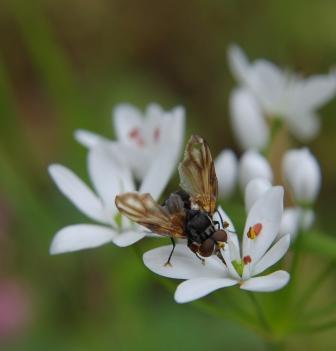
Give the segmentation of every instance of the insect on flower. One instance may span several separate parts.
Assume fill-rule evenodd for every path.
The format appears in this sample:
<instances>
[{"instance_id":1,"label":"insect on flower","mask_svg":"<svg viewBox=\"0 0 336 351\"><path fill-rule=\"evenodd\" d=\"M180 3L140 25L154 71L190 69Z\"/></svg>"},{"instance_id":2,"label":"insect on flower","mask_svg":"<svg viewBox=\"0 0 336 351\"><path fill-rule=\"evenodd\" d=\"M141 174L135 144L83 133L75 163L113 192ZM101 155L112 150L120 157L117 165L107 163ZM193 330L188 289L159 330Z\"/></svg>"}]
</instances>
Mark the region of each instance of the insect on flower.
<instances>
[{"instance_id":1,"label":"insect on flower","mask_svg":"<svg viewBox=\"0 0 336 351\"><path fill-rule=\"evenodd\" d=\"M132 192L122 194L116 197L116 205L120 212L133 221L149 229L154 233L171 238L173 247L165 265L170 265L170 261L175 248L175 239L183 238L187 240L188 248L204 263L203 257L208 257L214 254L225 263L220 250L227 241L227 233L224 229L228 228L228 223L223 221L216 207L218 184L213 160L207 142L199 136L193 135L187 144L183 161L179 164L180 185L182 189L171 194L162 205L155 202L151 195ZM217 211L222 223L214 220L213 216Z\"/></svg>"}]
</instances>

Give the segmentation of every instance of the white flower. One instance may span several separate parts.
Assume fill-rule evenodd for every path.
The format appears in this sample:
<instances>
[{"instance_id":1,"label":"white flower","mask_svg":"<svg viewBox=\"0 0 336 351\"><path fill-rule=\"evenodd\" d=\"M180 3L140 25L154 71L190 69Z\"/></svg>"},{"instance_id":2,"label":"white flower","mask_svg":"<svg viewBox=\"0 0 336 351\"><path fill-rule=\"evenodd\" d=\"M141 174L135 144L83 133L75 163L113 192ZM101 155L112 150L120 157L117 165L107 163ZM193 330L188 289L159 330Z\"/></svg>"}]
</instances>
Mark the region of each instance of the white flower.
<instances>
[{"instance_id":1,"label":"white flower","mask_svg":"<svg viewBox=\"0 0 336 351\"><path fill-rule=\"evenodd\" d=\"M126 167L130 167L138 180L142 180L145 176L153 160L157 158L164 149L169 149L173 162L173 169L178 161L183 143L185 124L185 110L181 107L176 107L169 111L164 111L158 104L149 104L144 114L137 108L129 104L119 104L113 111L113 122L117 139L117 143L109 140L94 133L83 130L78 130L74 133L77 141L89 148L101 142L109 144L111 148L118 148L118 152Z\"/></svg>"},{"instance_id":2,"label":"white flower","mask_svg":"<svg viewBox=\"0 0 336 351\"><path fill-rule=\"evenodd\" d=\"M241 190L244 194L245 188L252 179L259 178L263 178L272 182L273 178L273 173L271 167L266 158L256 151L252 150L247 150L241 158L239 166L239 179Z\"/></svg>"},{"instance_id":3,"label":"white flower","mask_svg":"<svg viewBox=\"0 0 336 351\"><path fill-rule=\"evenodd\" d=\"M77 224L68 226L57 232L53 239L50 249L52 254L74 251L101 246L106 243L111 242L119 246L128 246L143 238L147 232L141 227L130 222L127 218L120 216L115 204L115 198L118 194L136 190L130 171L117 161L114 153L104 143L100 143L90 149L88 156L88 169L91 181L96 192L94 192L70 170L63 166L55 164L49 167L50 175L62 193L83 213L92 220L100 224ZM141 193L150 192L154 199L158 199L169 179L168 171L171 167L172 162L169 152L164 151L151 165L139 189Z\"/></svg>"},{"instance_id":4,"label":"white flower","mask_svg":"<svg viewBox=\"0 0 336 351\"><path fill-rule=\"evenodd\" d=\"M283 158L283 166L282 164L284 179L289 185L295 200L298 204L307 205L312 205L314 202L319 192L321 185L321 171L316 159L306 147L301 149L293 149L286 152Z\"/></svg>"},{"instance_id":5,"label":"white flower","mask_svg":"<svg viewBox=\"0 0 336 351\"><path fill-rule=\"evenodd\" d=\"M289 207L284 210L279 231L278 238L280 238L290 232L292 242L295 240L300 230L308 230L313 224L315 219L315 215L313 210L309 209L305 209L300 207Z\"/></svg>"},{"instance_id":6,"label":"white flower","mask_svg":"<svg viewBox=\"0 0 336 351\"><path fill-rule=\"evenodd\" d=\"M249 212L246 222L243 237L241 254L236 234L229 232L228 243L222 251L226 266L215 256L210 257L206 259L205 265L202 265L192 252L188 249L186 245L178 244L172 259L172 267L164 266L166 260L172 247L166 246L154 249L144 254L144 263L149 269L156 273L167 277L187 280L179 285L175 293L175 300L180 303L188 302L202 297L218 289L238 284L241 289L262 292L279 290L289 282L289 273L279 270L265 276L255 277L280 260L288 250L290 239L289 235L283 237L271 247L278 233L283 209L283 187L273 187L257 200ZM230 223L229 230L235 230Z\"/></svg>"},{"instance_id":7,"label":"white flower","mask_svg":"<svg viewBox=\"0 0 336 351\"><path fill-rule=\"evenodd\" d=\"M226 149L219 154L215 160L215 164L216 174L218 179L219 197L223 199L226 199L230 197L235 189L237 181L238 171L238 163L237 158L232 150Z\"/></svg>"},{"instance_id":8,"label":"white flower","mask_svg":"<svg viewBox=\"0 0 336 351\"><path fill-rule=\"evenodd\" d=\"M234 90L230 97L229 104L230 102L230 114L232 127L236 138L240 144L242 148L246 150L251 148L260 150L266 147L269 139L269 129L258 102L250 91L244 88Z\"/></svg>"},{"instance_id":9,"label":"white flower","mask_svg":"<svg viewBox=\"0 0 336 351\"><path fill-rule=\"evenodd\" d=\"M256 201L268 190L272 187L272 186L271 182L267 179L263 178L253 178L247 185L245 189L245 198L244 196L245 203L245 207L247 214L251 208ZM288 233L290 232L286 232L286 234Z\"/></svg>"},{"instance_id":10,"label":"white flower","mask_svg":"<svg viewBox=\"0 0 336 351\"><path fill-rule=\"evenodd\" d=\"M259 102L264 112L268 117L275 118L280 118L286 122L293 135L303 141L309 140L316 136L319 130L320 122L316 113L316 110L333 98L336 93L336 78L334 72L326 75L318 75L307 78L303 78L299 76L280 69L272 63L265 60L260 59L250 63L241 49L236 46L231 46L228 53L229 61L233 74L240 84L250 90Z\"/></svg>"}]
</instances>

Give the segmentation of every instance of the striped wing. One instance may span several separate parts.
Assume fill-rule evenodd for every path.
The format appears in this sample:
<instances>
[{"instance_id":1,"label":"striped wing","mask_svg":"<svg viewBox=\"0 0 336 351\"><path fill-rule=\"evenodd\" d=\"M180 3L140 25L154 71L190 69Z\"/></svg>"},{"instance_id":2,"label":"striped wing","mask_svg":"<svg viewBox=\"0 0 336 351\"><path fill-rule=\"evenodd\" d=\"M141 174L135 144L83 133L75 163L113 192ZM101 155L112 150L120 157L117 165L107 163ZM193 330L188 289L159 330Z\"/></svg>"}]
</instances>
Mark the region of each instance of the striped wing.
<instances>
[{"instance_id":1,"label":"striped wing","mask_svg":"<svg viewBox=\"0 0 336 351\"><path fill-rule=\"evenodd\" d=\"M209 147L207 143L201 136L193 135L190 139L186 147L183 161L179 164L180 185L186 192L190 194L192 204L197 206L201 209L211 214L215 213L218 188L218 184L214 164Z\"/></svg>"},{"instance_id":2,"label":"striped wing","mask_svg":"<svg viewBox=\"0 0 336 351\"><path fill-rule=\"evenodd\" d=\"M141 194L134 192L129 192L116 197L115 203L121 214L125 215L131 220L147 228L157 234L178 238L182 238L186 236L184 228L185 226L185 212L183 208L177 208L173 212L168 210L168 208L161 206L154 200L150 194Z\"/></svg>"}]
</instances>

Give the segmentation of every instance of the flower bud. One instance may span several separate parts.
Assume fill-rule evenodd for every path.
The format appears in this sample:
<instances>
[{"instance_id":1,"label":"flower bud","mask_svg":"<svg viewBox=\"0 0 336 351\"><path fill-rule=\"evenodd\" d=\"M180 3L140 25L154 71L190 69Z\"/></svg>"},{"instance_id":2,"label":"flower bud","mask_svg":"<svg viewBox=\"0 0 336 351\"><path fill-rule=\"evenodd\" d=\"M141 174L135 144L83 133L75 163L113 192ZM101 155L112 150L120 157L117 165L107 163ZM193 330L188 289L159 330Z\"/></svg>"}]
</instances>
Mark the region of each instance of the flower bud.
<instances>
[{"instance_id":1,"label":"flower bud","mask_svg":"<svg viewBox=\"0 0 336 351\"><path fill-rule=\"evenodd\" d=\"M247 213L248 213L250 209L257 200L269 189L272 185L268 179L262 178L255 178L250 181L247 185L245 189L245 208Z\"/></svg>"},{"instance_id":2,"label":"flower bud","mask_svg":"<svg viewBox=\"0 0 336 351\"><path fill-rule=\"evenodd\" d=\"M321 171L318 163L316 159L306 147L301 149L295 149L287 151L283 159L283 173L285 181L287 182L293 194L294 199L298 204L305 205L312 205L316 199L321 186Z\"/></svg>"},{"instance_id":3,"label":"flower bud","mask_svg":"<svg viewBox=\"0 0 336 351\"><path fill-rule=\"evenodd\" d=\"M267 160L262 155L257 152L252 150L247 150L241 158L239 166L239 179L241 190L244 193L246 185L253 179L258 178L263 178L272 182L273 178L273 175L271 167Z\"/></svg>"},{"instance_id":4,"label":"flower bud","mask_svg":"<svg viewBox=\"0 0 336 351\"><path fill-rule=\"evenodd\" d=\"M215 167L218 180L219 193L219 197L223 199L229 198L233 192L236 186L238 173L238 162L236 157L233 151L226 149L221 152L218 156L215 161Z\"/></svg>"},{"instance_id":5,"label":"flower bud","mask_svg":"<svg viewBox=\"0 0 336 351\"><path fill-rule=\"evenodd\" d=\"M292 242L296 237L300 230L305 230L309 229L312 225L315 219L315 215L313 210L308 209L303 209L299 207L289 207L284 210L280 226L278 238L280 238L285 235L290 234Z\"/></svg>"},{"instance_id":6,"label":"flower bud","mask_svg":"<svg viewBox=\"0 0 336 351\"><path fill-rule=\"evenodd\" d=\"M230 97L230 114L232 127L236 138L243 149L249 149L251 148L261 150L266 146L269 138L269 129L265 120L262 114L262 112L258 103L252 94L247 89L242 88L234 90Z\"/></svg>"}]
</instances>

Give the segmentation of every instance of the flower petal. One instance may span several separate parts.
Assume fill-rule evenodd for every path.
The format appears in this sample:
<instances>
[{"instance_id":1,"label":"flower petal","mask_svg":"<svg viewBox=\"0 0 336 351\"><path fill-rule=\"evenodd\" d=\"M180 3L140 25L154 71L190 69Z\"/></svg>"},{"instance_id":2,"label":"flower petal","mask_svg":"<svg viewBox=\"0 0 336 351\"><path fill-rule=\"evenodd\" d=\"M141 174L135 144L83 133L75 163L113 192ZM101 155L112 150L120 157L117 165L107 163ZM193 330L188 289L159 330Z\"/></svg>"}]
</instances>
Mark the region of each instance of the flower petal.
<instances>
[{"instance_id":1,"label":"flower petal","mask_svg":"<svg viewBox=\"0 0 336 351\"><path fill-rule=\"evenodd\" d=\"M219 197L223 199L227 199L231 196L236 187L238 172L238 163L237 158L234 152L229 149L225 149L219 154L215 160L215 165L216 173L218 180L218 189Z\"/></svg>"},{"instance_id":2,"label":"flower petal","mask_svg":"<svg viewBox=\"0 0 336 351\"><path fill-rule=\"evenodd\" d=\"M247 213L253 205L258 199L261 196L269 189L270 189L272 185L268 179L262 178L255 178L250 181L247 185L245 189L245 208Z\"/></svg>"},{"instance_id":3,"label":"flower petal","mask_svg":"<svg viewBox=\"0 0 336 351\"><path fill-rule=\"evenodd\" d=\"M336 79L335 72L325 75L318 75L312 76L304 80L303 88L301 86L302 94L302 104L305 104L305 109L310 110L316 109L320 107L334 97L336 93Z\"/></svg>"},{"instance_id":4,"label":"flower petal","mask_svg":"<svg viewBox=\"0 0 336 351\"><path fill-rule=\"evenodd\" d=\"M269 138L269 128L263 115L260 107L257 101L250 91L245 88L241 88L233 91L230 97L230 114L232 127L236 138L243 149L254 149L261 150L266 146Z\"/></svg>"},{"instance_id":5,"label":"flower petal","mask_svg":"<svg viewBox=\"0 0 336 351\"><path fill-rule=\"evenodd\" d=\"M266 254L254 265L252 269L252 275L257 275L259 274L280 260L285 254L288 250L290 243L290 235L288 234L284 236L272 246L270 250L266 252Z\"/></svg>"},{"instance_id":6,"label":"flower petal","mask_svg":"<svg viewBox=\"0 0 336 351\"><path fill-rule=\"evenodd\" d=\"M70 170L62 165L56 164L49 166L48 170L53 180L56 184L59 189L78 209L90 218L99 222L108 223L108 221L101 201L89 188L82 180Z\"/></svg>"},{"instance_id":7,"label":"flower petal","mask_svg":"<svg viewBox=\"0 0 336 351\"><path fill-rule=\"evenodd\" d=\"M112 241L112 240L116 234L116 232L110 228L102 226L97 225L85 224L69 225L56 233L52 241L50 248L50 254L57 254L61 253L77 251L79 250L97 247Z\"/></svg>"},{"instance_id":8,"label":"flower petal","mask_svg":"<svg viewBox=\"0 0 336 351\"><path fill-rule=\"evenodd\" d=\"M313 204L319 192L321 185L321 169L316 159L306 147L301 149L293 149L287 151L283 159L284 178L288 183L293 193L294 198L298 203L305 204Z\"/></svg>"},{"instance_id":9,"label":"flower petal","mask_svg":"<svg viewBox=\"0 0 336 351\"><path fill-rule=\"evenodd\" d=\"M214 278L203 277L199 278L195 278L190 280L185 281L178 286L174 296L176 303L187 303L205 296L218 289L235 285L238 283L237 281L232 279L226 278Z\"/></svg>"},{"instance_id":10,"label":"flower petal","mask_svg":"<svg viewBox=\"0 0 336 351\"><path fill-rule=\"evenodd\" d=\"M284 191L282 186L275 186L265 192L255 203L250 210L247 218L243 236L243 257L250 256L253 264L261 258L273 242L278 233L283 211L283 199ZM261 231L258 236L253 239L250 239L247 234L250 228L259 223L262 225Z\"/></svg>"},{"instance_id":11,"label":"flower petal","mask_svg":"<svg viewBox=\"0 0 336 351\"><path fill-rule=\"evenodd\" d=\"M130 137L130 133L134 130L138 129L141 130L142 125L144 121L141 112L135 107L133 105L124 103L125 104L120 104L115 107L113 111L113 121L114 127L118 140L125 144L130 145L134 145L134 141Z\"/></svg>"},{"instance_id":12,"label":"flower petal","mask_svg":"<svg viewBox=\"0 0 336 351\"><path fill-rule=\"evenodd\" d=\"M99 144L90 149L88 156L88 163L89 173L95 188L104 202L105 208L107 213L112 219L117 212L117 209L115 205L115 197L119 194L128 191L134 191L134 186L130 189L125 189L124 183L132 184L130 171L118 162L111 149L107 148L105 144Z\"/></svg>"},{"instance_id":13,"label":"flower petal","mask_svg":"<svg viewBox=\"0 0 336 351\"><path fill-rule=\"evenodd\" d=\"M284 287L288 282L290 278L289 273L285 271L279 270L268 275L260 277L251 278L243 282L240 286L241 289L246 290L261 292L270 292L278 290Z\"/></svg>"},{"instance_id":14,"label":"flower petal","mask_svg":"<svg viewBox=\"0 0 336 351\"><path fill-rule=\"evenodd\" d=\"M146 236L146 232L144 231L138 231L134 229L135 230L130 230L119 233L113 238L113 243L118 246L120 247L124 247L129 246L140 240Z\"/></svg>"},{"instance_id":15,"label":"flower petal","mask_svg":"<svg viewBox=\"0 0 336 351\"><path fill-rule=\"evenodd\" d=\"M272 169L269 163L266 158L259 153L253 150L247 150L242 156L240 161L239 170L239 177L240 187L243 194L245 192L245 188L250 181L256 178L263 178L269 180L271 183L273 180L273 174Z\"/></svg>"},{"instance_id":16,"label":"flower petal","mask_svg":"<svg viewBox=\"0 0 336 351\"><path fill-rule=\"evenodd\" d=\"M143 259L145 266L155 273L166 277L178 279L189 279L199 277L220 277L222 278L227 276L227 270L223 263L216 257L212 257L206 258L204 266L202 263L189 249L186 244L177 244L171 260L171 266L166 266L164 265L167 260L172 249L172 245L164 246L150 250L143 255Z\"/></svg>"},{"instance_id":17,"label":"flower petal","mask_svg":"<svg viewBox=\"0 0 336 351\"><path fill-rule=\"evenodd\" d=\"M243 51L239 46L235 45L230 45L229 49L228 50L228 59L230 68L235 78L239 82L242 84L245 84L246 80L247 75L248 77L250 66L248 60Z\"/></svg>"},{"instance_id":18,"label":"flower petal","mask_svg":"<svg viewBox=\"0 0 336 351\"><path fill-rule=\"evenodd\" d=\"M94 146L98 144L98 143L105 142L109 143L110 141L106 138L95 133L85 130L79 129L75 131L74 136L77 142L88 148L94 147Z\"/></svg>"},{"instance_id":19,"label":"flower petal","mask_svg":"<svg viewBox=\"0 0 336 351\"><path fill-rule=\"evenodd\" d=\"M238 248L238 253L239 251L239 244L238 237L236 233L235 228L231 220L227 214L220 205L219 207L218 205L217 211L214 213L213 218L214 220L219 222L220 224L223 220L224 224L226 221L229 225L226 229L228 235L228 239L232 242L233 242L236 248ZM232 259L237 259L236 255L233 255Z\"/></svg>"},{"instance_id":20,"label":"flower petal","mask_svg":"<svg viewBox=\"0 0 336 351\"><path fill-rule=\"evenodd\" d=\"M272 116L276 116L283 111L283 98L286 92L287 84L287 78L283 71L271 62L260 59L254 62L252 66L251 71L247 78L247 84L261 104L266 113Z\"/></svg>"},{"instance_id":21,"label":"flower petal","mask_svg":"<svg viewBox=\"0 0 336 351\"><path fill-rule=\"evenodd\" d=\"M169 149L162 149L162 152L160 152L152 163L144 178L139 190L140 193L150 193L154 199L154 200L158 200L164 189L169 181L172 174L176 166L176 159L175 155L172 155Z\"/></svg>"},{"instance_id":22,"label":"flower petal","mask_svg":"<svg viewBox=\"0 0 336 351\"><path fill-rule=\"evenodd\" d=\"M318 133L320 129L320 120L318 115L314 111L298 110L292 113L292 111L285 116L288 127L290 131L295 137L304 142L307 142L313 139Z\"/></svg>"}]
</instances>

